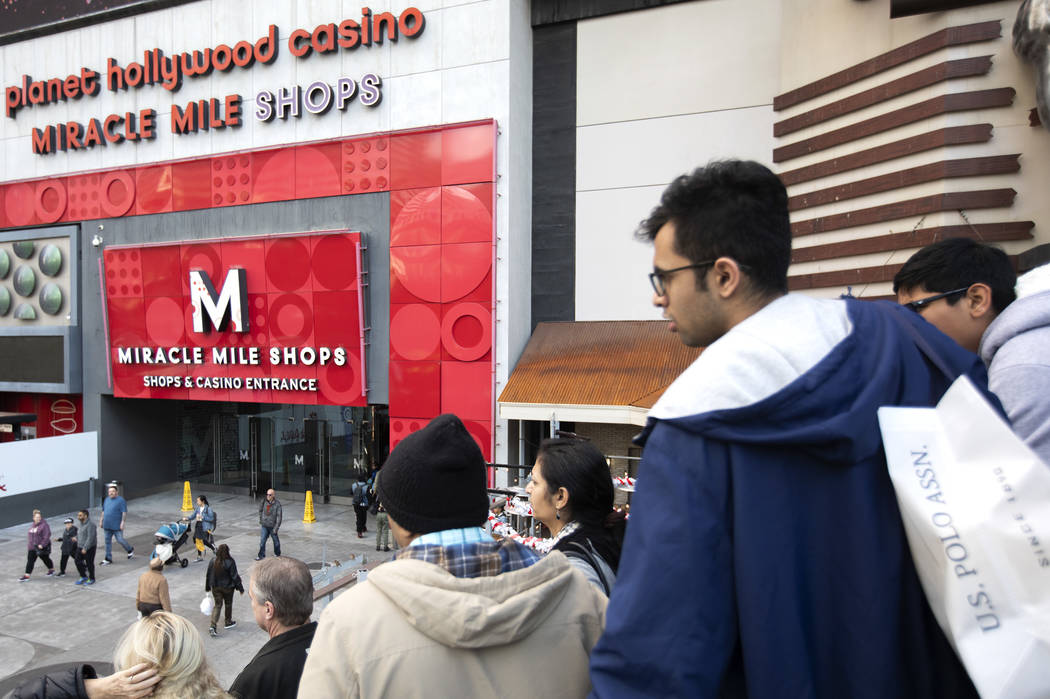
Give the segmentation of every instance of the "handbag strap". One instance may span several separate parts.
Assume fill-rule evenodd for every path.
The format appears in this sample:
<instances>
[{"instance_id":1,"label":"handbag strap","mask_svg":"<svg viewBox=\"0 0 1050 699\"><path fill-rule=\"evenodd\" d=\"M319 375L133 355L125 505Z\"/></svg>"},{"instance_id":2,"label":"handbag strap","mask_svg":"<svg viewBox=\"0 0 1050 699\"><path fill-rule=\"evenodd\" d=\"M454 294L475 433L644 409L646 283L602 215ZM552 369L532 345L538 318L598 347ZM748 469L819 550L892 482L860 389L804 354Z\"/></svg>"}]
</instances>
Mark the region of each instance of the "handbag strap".
<instances>
[{"instance_id":1,"label":"handbag strap","mask_svg":"<svg viewBox=\"0 0 1050 699\"><path fill-rule=\"evenodd\" d=\"M584 560L595 570L604 591L607 597L611 594L611 589L607 579L595 558L600 558L597 553L592 544L588 541L586 546L574 541L568 541L565 546L570 551L563 551L564 555Z\"/></svg>"}]
</instances>

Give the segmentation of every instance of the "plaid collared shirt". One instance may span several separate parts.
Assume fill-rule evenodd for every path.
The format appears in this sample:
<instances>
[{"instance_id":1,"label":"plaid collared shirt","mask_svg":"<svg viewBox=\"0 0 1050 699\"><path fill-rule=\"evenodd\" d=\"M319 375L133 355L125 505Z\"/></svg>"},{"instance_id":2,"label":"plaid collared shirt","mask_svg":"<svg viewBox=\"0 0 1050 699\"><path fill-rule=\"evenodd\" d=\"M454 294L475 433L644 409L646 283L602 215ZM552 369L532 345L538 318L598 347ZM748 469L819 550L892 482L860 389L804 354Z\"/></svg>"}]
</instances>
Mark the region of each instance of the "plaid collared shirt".
<instances>
[{"instance_id":1,"label":"plaid collared shirt","mask_svg":"<svg viewBox=\"0 0 1050 699\"><path fill-rule=\"evenodd\" d=\"M420 560L438 565L456 577L465 578L492 576L525 568L540 560L540 554L510 539L496 541L487 536L479 527L431 533L418 538L409 546L401 550L394 558ZM471 530L477 531L481 536L474 535Z\"/></svg>"}]
</instances>

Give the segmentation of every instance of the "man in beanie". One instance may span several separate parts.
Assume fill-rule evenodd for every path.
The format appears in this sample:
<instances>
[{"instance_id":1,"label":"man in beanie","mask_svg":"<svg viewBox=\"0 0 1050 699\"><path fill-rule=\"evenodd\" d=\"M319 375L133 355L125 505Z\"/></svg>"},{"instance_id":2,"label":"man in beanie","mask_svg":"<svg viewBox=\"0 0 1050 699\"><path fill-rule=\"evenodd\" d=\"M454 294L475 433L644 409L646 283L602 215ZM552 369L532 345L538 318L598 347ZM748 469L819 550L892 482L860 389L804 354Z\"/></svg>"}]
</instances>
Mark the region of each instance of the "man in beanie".
<instances>
[{"instance_id":1,"label":"man in beanie","mask_svg":"<svg viewBox=\"0 0 1050 699\"><path fill-rule=\"evenodd\" d=\"M390 528L402 548L392 561L378 567L362 582L335 599L322 613L299 687L299 697L338 696L522 696L584 697L589 690L588 656L602 630L606 600L558 551L543 557L510 539L495 541L481 529L487 517L486 464L478 446L456 415L441 415L397 445L379 473L376 495L388 514Z\"/></svg>"}]
</instances>

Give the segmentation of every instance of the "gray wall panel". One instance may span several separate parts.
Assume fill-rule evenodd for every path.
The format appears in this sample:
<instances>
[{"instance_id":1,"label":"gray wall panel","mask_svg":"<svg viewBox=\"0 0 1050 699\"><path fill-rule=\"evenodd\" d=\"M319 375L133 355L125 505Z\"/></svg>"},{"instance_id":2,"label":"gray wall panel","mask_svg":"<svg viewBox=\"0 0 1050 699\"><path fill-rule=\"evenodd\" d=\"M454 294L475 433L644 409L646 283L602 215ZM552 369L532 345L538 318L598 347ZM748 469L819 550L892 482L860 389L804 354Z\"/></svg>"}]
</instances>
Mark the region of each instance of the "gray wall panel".
<instances>
[{"instance_id":1,"label":"gray wall panel","mask_svg":"<svg viewBox=\"0 0 1050 699\"><path fill-rule=\"evenodd\" d=\"M32 511L39 508L55 535L63 528L61 516L89 506L89 483L85 481L50 489L7 496L2 499L3 505L0 509L0 528L13 526L24 523L27 531L32 518ZM55 545L52 552L57 564L59 546ZM24 551L23 557L18 563L19 567L24 564ZM96 483L96 501L99 494L98 487ZM13 562L8 561L10 570ZM23 546L26 541L23 535ZM94 502L95 507L100 503ZM39 565L35 571L39 571Z\"/></svg>"}]
</instances>

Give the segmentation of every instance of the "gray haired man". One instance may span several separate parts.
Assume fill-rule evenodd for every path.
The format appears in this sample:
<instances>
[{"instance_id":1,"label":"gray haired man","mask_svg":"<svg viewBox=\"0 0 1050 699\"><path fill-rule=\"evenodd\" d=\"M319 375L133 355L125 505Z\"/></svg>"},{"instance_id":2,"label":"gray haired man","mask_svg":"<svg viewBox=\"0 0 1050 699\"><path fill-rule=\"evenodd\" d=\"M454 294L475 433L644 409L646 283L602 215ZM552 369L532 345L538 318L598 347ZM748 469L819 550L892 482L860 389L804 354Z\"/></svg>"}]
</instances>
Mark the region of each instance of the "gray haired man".
<instances>
[{"instance_id":1,"label":"gray haired man","mask_svg":"<svg viewBox=\"0 0 1050 699\"><path fill-rule=\"evenodd\" d=\"M296 697L307 654L318 623L309 621L313 607L313 587L311 573L304 562L288 557L266 558L255 564L251 570L249 592L254 617L259 627L268 633L270 638L235 680L229 692L240 699L250 699L256 697Z\"/></svg>"}]
</instances>

